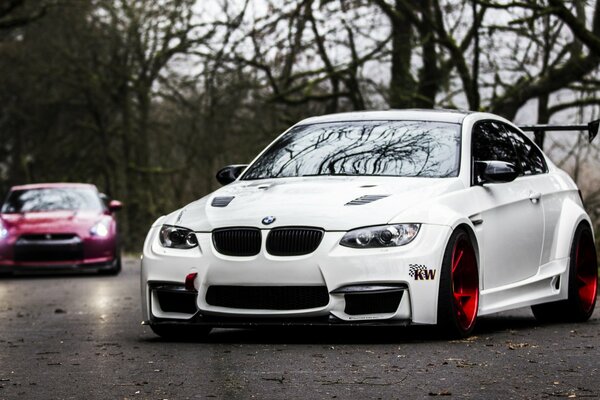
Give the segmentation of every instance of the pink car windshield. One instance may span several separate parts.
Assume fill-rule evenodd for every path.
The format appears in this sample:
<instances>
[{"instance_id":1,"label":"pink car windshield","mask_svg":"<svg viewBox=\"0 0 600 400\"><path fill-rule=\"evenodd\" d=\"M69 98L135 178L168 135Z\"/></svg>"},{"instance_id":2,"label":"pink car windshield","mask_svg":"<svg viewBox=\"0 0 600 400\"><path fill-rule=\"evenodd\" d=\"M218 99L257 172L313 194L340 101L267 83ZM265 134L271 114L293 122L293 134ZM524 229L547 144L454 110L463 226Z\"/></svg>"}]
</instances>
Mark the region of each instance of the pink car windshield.
<instances>
[{"instance_id":1,"label":"pink car windshield","mask_svg":"<svg viewBox=\"0 0 600 400\"><path fill-rule=\"evenodd\" d=\"M11 191L2 208L2 213L18 213L67 210L85 210L102 212L104 208L103 204L97 192L92 189L84 188L42 188L38 189L16 190Z\"/></svg>"}]
</instances>

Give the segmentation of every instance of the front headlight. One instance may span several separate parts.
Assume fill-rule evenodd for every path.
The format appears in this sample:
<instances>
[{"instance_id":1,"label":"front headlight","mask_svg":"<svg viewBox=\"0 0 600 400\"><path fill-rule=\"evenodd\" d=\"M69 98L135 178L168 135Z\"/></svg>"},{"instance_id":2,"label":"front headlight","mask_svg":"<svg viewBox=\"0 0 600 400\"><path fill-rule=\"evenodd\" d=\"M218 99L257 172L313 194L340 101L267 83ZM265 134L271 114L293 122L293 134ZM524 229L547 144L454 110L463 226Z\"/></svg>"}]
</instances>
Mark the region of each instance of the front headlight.
<instances>
[{"instance_id":1,"label":"front headlight","mask_svg":"<svg viewBox=\"0 0 600 400\"><path fill-rule=\"evenodd\" d=\"M372 248L400 246L408 244L415 238L418 233L420 228L420 224L398 224L394 225L388 225L369 227L357 229L347 232L339 243L343 246L354 248Z\"/></svg>"},{"instance_id":2,"label":"front headlight","mask_svg":"<svg viewBox=\"0 0 600 400\"><path fill-rule=\"evenodd\" d=\"M0 219L0 240L5 239L8 235L9 234L8 230L4 225L2 221Z\"/></svg>"},{"instance_id":3,"label":"front headlight","mask_svg":"<svg viewBox=\"0 0 600 400\"><path fill-rule=\"evenodd\" d=\"M162 225L159 236L162 246L167 248L186 249L190 249L198 246L198 242L196 236L192 230L185 228L168 225Z\"/></svg>"},{"instance_id":4,"label":"front headlight","mask_svg":"<svg viewBox=\"0 0 600 400\"><path fill-rule=\"evenodd\" d=\"M109 233L109 228L106 223L107 222L101 221L100 221L94 225L90 230L91 235L103 238L107 237Z\"/></svg>"}]
</instances>

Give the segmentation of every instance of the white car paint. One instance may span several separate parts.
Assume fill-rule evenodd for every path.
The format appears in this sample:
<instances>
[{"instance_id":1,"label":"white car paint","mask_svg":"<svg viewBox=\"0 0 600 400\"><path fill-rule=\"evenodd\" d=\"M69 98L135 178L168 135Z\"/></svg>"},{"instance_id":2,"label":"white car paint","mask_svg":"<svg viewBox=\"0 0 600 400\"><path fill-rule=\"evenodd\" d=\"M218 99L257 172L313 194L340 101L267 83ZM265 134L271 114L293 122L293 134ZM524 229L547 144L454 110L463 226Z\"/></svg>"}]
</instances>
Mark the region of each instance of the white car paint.
<instances>
[{"instance_id":1,"label":"white car paint","mask_svg":"<svg viewBox=\"0 0 600 400\"><path fill-rule=\"evenodd\" d=\"M519 177L514 182L471 186L471 133L474 123L486 119L511 123L493 114L409 110L338 114L306 119L296 125L341 121L382 120L426 120L461 124L462 145L459 177L452 178L343 177L337 176L267 179L250 181L238 180L156 221L152 226L145 241L142 262L143 318L151 323L157 318L178 321L192 320L193 314L163 312L147 285L153 282L183 283L187 274L196 272L197 304L199 315L261 317L308 317L333 315L343 321L364 320L401 320L416 324L435 324L437 320L437 303L440 271L444 250L454 229L461 224L472 231L479 263L480 298L478 315L567 298L569 250L578 222L590 220L582 206L577 187L568 175L559 169L547 157L548 173ZM326 285L331 299L325 307L301 310L252 310L210 306L204 299L207 287L214 284L247 286ZM330 292L350 284L407 284L407 289L396 312L358 316L344 313L344 296ZM357 249L344 247L338 244L346 232L355 228L392 223L418 223L422 226L415 240L407 245L393 248ZM321 227L326 231L316 252L302 256L278 257L268 254L265 249L266 232L273 228L298 225ZM216 252L211 237L212 229L241 226L263 229L261 253L251 257L231 257ZM164 248L159 241L158 232L163 224L185 227L195 231L200 246L187 250ZM411 264L423 265L435 271L435 280L415 280L409 273ZM372 203L356 207L343 206L349 201L368 194L385 194L390 196ZM235 195L235 200L225 208L211 207L212 198ZM276 216L275 222L268 226L261 224L262 217Z\"/></svg>"}]
</instances>

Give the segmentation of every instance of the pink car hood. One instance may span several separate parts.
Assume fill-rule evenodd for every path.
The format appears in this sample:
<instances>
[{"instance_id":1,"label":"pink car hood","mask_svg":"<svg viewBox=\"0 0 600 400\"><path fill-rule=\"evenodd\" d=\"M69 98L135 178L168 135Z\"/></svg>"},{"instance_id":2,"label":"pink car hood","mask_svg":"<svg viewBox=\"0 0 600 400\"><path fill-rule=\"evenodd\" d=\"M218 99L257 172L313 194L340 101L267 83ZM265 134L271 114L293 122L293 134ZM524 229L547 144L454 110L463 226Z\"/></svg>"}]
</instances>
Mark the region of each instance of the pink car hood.
<instances>
[{"instance_id":1,"label":"pink car hood","mask_svg":"<svg viewBox=\"0 0 600 400\"><path fill-rule=\"evenodd\" d=\"M49 212L34 212L3 214L0 215L3 225L14 235L44 233L76 233L82 236L86 236L92 226L105 216L103 214L93 211L51 211Z\"/></svg>"}]
</instances>

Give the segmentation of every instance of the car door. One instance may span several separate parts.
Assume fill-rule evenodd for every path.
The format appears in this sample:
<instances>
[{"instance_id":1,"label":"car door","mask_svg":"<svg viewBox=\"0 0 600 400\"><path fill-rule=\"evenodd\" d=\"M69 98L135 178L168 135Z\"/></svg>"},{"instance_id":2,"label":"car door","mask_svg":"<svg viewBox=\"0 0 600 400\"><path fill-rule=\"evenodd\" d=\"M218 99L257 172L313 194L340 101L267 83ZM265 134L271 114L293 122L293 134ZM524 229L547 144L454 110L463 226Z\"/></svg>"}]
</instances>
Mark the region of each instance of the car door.
<instances>
[{"instance_id":1,"label":"car door","mask_svg":"<svg viewBox=\"0 0 600 400\"><path fill-rule=\"evenodd\" d=\"M528 182L534 195L539 196L544 216L544 241L540 261L540 266L550 261L552 248L552 240L558 225L558 221L562 208L562 204L563 200L560 193L560 185L553 176L549 174L547 165L541 150L527 137L517 128L508 124L501 124L511 139L514 145L520 160L524 176L523 180Z\"/></svg>"},{"instance_id":2,"label":"car door","mask_svg":"<svg viewBox=\"0 0 600 400\"><path fill-rule=\"evenodd\" d=\"M529 182L523 178L523 172L514 145L506 132L497 120L478 121L474 126L472 137L472 165L478 161L502 161L514 164L520 172L520 176L512 182L500 183L481 183L480 177L473 175L472 180L475 197L478 202L479 218L482 222L480 240L483 288L490 289L499 287L523 280L536 274L539 267L540 256L543 243L544 217L539 198Z\"/></svg>"}]
</instances>

